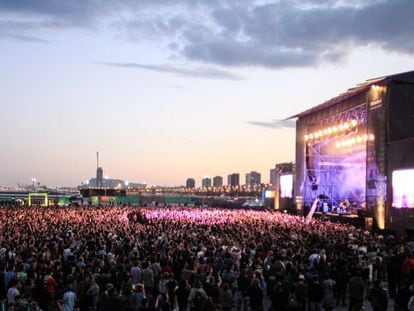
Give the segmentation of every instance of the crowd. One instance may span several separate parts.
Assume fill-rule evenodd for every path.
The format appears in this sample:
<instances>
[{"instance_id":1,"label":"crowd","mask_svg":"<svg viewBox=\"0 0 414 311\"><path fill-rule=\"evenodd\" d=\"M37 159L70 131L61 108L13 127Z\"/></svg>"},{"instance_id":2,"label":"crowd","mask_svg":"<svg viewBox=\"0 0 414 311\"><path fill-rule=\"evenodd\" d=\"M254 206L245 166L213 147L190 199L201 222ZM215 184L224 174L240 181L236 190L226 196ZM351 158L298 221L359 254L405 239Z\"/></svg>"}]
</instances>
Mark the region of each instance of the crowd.
<instances>
[{"instance_id":1,"label":"crowd","mask_svg":"<svg viewBox=\"0 0 414 311\"><path fill-rule=\"evenodd\" d=\"M65 208L14 207L0 209L0 298L6 301L8 310L78 310L82 311L97 310L266 310L332 310L339 306L346 306L350 310L361 310L367 300L374 310L387 310L389 298L393 298L395 308L401 310L414 310L413 260L414 242L392 236L383 236L347 225L317 220L305 223L302 217L273 212L198 208L135 208L119 207ZM129 216L138 211L145 222L133 221Z\"/></svg>"}]
</instances>

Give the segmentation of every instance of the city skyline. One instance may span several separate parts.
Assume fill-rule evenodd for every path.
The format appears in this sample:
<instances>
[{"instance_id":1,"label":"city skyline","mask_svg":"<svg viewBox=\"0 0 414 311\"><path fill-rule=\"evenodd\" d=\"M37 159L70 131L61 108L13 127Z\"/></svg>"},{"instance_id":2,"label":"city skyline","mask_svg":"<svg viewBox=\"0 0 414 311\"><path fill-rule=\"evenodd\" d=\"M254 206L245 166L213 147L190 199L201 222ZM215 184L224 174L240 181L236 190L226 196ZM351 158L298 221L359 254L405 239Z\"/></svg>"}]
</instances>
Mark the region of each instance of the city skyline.
<instances>
[{"instance_id":1,"label":"city skyline","mask_svg":"<svg viewBox=\"0 0 414 311\"><path fill-rule=\"evenodd\" d=\"M105 175L126 180L161 185L182 185L190 175L199 182L204 175L225 177L231 172L249 172L253 169L261 173L263 181L269 181L269 171L277 163L295 161L295 121L281 122L285 118L323 102L370 78L413 70L414 2L407 0L385 1L285 1L184 1L101 2L72 0L63 3L48 1L0 2L0 64L2 71L0 82L2 117L0 124L0 184L30 183L33 177L47 185L69 186L78 184L96 175L95 152L99 150Z\"/></svg>"}]
</instances>

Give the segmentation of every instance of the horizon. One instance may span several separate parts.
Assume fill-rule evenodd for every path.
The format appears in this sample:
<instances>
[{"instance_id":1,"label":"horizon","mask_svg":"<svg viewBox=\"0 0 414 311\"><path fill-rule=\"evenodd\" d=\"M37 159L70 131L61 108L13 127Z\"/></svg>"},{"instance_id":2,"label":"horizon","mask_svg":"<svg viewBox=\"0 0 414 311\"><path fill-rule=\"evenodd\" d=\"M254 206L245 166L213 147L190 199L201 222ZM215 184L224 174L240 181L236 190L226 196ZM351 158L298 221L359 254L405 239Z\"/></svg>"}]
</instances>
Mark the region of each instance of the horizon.
<instances>
[{"instance_id":1,"label":"horizon","mask_svg":"<svg viewBox=\"0 0 414 311\"><path fill-rule=\"evenodd\" d=\"M96 175L95 151L100 151L100 163L105 175L130 181L161 185L183 185L190 176L199 184L204 176L222 176L224 181L229 173L238 172L242 182L246 172L255 171L261 172L262 182L269 182L269 170L276 164L295 161L295 121L280 121L317 105L368 79L414 70L412 38L414 34L414 2L409 0L383 1L379 0L353 1L332 0L278 1L187 1L167 2L149 1L120 3L72 0L62 3L47 0L40 3L33 1L0 3L0 32L2 115L0 126L0 185L30 184L33 177L45 185L58 186L78 185Z\"/></svg>"}]
</instances>

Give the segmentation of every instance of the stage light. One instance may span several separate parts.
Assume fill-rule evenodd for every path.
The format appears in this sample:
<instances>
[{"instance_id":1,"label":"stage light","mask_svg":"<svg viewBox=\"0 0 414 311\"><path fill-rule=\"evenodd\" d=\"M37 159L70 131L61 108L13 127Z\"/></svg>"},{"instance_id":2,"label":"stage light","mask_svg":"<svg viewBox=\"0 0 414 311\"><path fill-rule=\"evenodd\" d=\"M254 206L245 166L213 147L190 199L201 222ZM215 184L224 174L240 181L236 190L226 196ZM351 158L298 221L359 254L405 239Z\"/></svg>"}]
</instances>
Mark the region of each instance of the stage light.
<instances>
[{"instance_id":1,"label":"stage light","mask_svg":"<svg viewBox=\"0 0 414 311\"><path fill-rule=\"evenodd\" d=\"M341 144L342 147L345 147L347 145L346 141L342 141Z\"/></svg>"},{"instance_id":2,"label":"stage light","mask_svg":"<svg viewBox=\"0 0 414 311\"><path fill-rule=\"evenodd\" d=\"M375 139L374 135L372 134L369 135L369 140L372 141Z\"/></svg>"},{"instance_id":3,"label":"stage light","mask_svg":"<svg viewBox=\"0 0 414 311\"><path fill-rule=\"evenodd\" d=\"M318 133L319 138L320 137L323 136L323 132L320 130Z\"/></svg>"},{"instance_id":4,"label":"stage light","mask_svg":"<svg viewBox=\"0 0 414 311\"><path fill-rule=\"evenodd\" d=\"M366 142L368 139L368 135L366 134L365 133L363 137Z\"/></svg>"},{"instance_id":5,"label":"stage light","mask_svg":"<svg viewBox=\"0 0 414 311\"><path fill-rule=\"evenodd\" d=\"M357 142L360 143L362 142L362 139L359 135L357 138Z\"/></svg>"},{"instance_id":6,"label":"stage light","mask_svg":"<svg viewBox=\"0 0 414 311\"><path fill-rule=\"evenodd\" d=\"M348 129L349 127L349 123L347 122L345 122L343 126L345 128L343 129Z\"/></svg>"},{"instance_id":7,"label":"stage light","mask_svg":"<svg viewBox=\"0 0 414 311\"><path fill-rule=\"evenodd\" d=\"M325 128L323 131L323 132L325 135L328 134L328 129Z\"/></svg>"},{"instance_id":8,"label":"stage light","mask_svg":"<svg viewBox=\"0 0 414 311\"><path fill-rule=\"evenodd\" d=\"M337 142L336 145L337 148L340 148L341 147L341 143L339 142Z\"/></svg>"},{"instance_id":9,"label":"stage light","mask_svg":"<svg viewBox=\"0 0 414 311\"><path fill-rule=\"evenodd\" d=\"M339 126L339 130L343 130L344 126L343 128L343 124L340 124Z\"/></svg>"},{"instance_id":10,"label":"stage light","mask_svg":"<svg viewBox=\"0 0 414 311\"><path fill-rule=\"evenodd\" d=\"M349 147L350 145L351 147L352 143L351 139L348 139L346 143Z\"/></svg>"},{"instance_id":11,"label":"stage light","mask_svg":"<svg viewBox=\"0 0 414 311\"><path fill-rule=\"evenodd\" d=\"M309 139L309 135L305 135L304 137L307 142Z\"/></svg>"},{"instance_id":12,"label":"stage light","mask_svg":"<svg viewBox=\"0 0 414 311\"><path fill-rule=\"evenodd\" d=\"M309 136L310 139L313 139L314 137L315 136L311 133Z\"/></svg>"},{"instance_id":13,"label":"stage light","mask_svg":"<svg viewBox=\"0 0 414 311\"><path fill-rule=\"evenodd\" d=\"M352 127L356 127L357 126L357 122L354 118L352 121L351 119L351 125Z\"/></svg>"},{"instance_id":14,"label":"stage light","mask_svg":"<svg viewBox=\"0 0 414 311\"><path fill-rule=\"evenodd\" d=\"M329 134L333 133L332 132L332 128L330 126L327 131L328 131Z\"/></svg>"},{"instance_id":15,"label":"stage light","mask_svg":"<svg viewBox=\"0 0 414 311\"><path fill-rule=\"evenodd\" d=\"M338 129L335 125L332 129L335 134L338 130Z\"/></svg>"},{"instance_id":16,"label":"stage light","mask_svg":"<svg viewBox=\"0 0 414 311\"><path fill-rule=\"evenodd\" d=\"M351 140L352 144L355 144L356 143L356 139L353 137Z\"/></svg>"}]
</instances>

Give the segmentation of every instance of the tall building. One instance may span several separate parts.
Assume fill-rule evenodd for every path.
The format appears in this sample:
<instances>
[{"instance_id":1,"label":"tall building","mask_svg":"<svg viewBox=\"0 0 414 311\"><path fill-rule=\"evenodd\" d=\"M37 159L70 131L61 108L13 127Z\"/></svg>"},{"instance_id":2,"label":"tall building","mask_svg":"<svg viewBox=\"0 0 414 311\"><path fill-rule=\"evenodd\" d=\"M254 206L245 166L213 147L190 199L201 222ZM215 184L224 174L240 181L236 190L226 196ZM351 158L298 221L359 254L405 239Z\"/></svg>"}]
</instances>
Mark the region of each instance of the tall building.
<instances>
[{"instance_id":1,"label":"tall building","mask_svg":"<svg viewBox=\"0 0 414 311\"><path fill-rule=\"evenodd\" d=\"M223 185L223 178L220 176L215 176L213 179L213 187L222 187Z\"/></svg>"},{"instance_id":2,"label":"tall building","mask_svg":"<svg viewBox=\"0 0 414 311\"><path fill-rule=\"evenodd\" d=\"M211 187L212 183L211 178L205 177L207 178L202 179L202 188L208 189L207 188Z\"/></svg>"},{"instance_id":3,"label":"tall building","mask_svg":"<svg viewBox=\"0 0 414 311\"><path fill-rule=\"evenodd\" d=\"M188 178L186 181L186 188L192 189L195 188L195 179L193 178Z\"/></svg>"},{"instance_id":4,"label":"tall building","mask_svg":"<svg viewBox=\"0 0 414 311\"><path fill-rule=\"evenodd\" d=\"M245 185L250 185L251 183L251 175L250 173L246 173L245 178Z\"/></svg>"},{"instance_id":5,"label":"tall building","mask_svg":"<svg viewBox=\"0 0 414 311\"><path fill-rule=\"evenodd\" d=\"M99 166L99 152L96 153L97 158L97 162L96 181L96 187L98 188L102 188L103 186L103 171L102 167Z\"/></svg>"},{"instance_id":6,"label":"tall building","mask_svg":"<svg viewBox=\"0 0 414 311\"><path fill-rule=\"evenodd\" d=\"M96 176L96 187L98 188L102 188L103 186L103 171L102 167L97 167Z\"/></svg>"},{"instance_id":7,"label":"tall building","mask_svg":"<svg viewBox=\"0 0 414 311\"><path fill-rule=\"evenodd\" d=\"M233 173L229 175L228 176L228 185L233 186L238 186L240 183L240 177L239 173Z\"/></svg>"},{"instance_id":8,"label":"tall building","mask_svg":"<svg viewBox=\"0 0 414 311\"><path fill-rule=\"evenodd\" d=\"M274 168L272 169L270 169L270 184L274 186L275 184L276 186L276 177L277 179L276 169Z\"/></svg>"},{"instance_id":9,"label":"tall building","mask_svg":"<svg viewBox=\"0 0 414 311\"><path fill-rule=\"evenodd\" d=\"M253 171L251 172L246 174L246 185L251 186L255 185L259 185L261 182L261 174L255 171Z\"/></svg>"}]
</instances>

